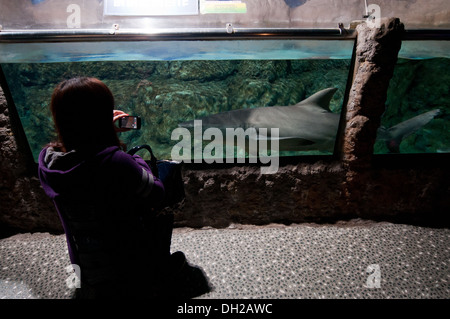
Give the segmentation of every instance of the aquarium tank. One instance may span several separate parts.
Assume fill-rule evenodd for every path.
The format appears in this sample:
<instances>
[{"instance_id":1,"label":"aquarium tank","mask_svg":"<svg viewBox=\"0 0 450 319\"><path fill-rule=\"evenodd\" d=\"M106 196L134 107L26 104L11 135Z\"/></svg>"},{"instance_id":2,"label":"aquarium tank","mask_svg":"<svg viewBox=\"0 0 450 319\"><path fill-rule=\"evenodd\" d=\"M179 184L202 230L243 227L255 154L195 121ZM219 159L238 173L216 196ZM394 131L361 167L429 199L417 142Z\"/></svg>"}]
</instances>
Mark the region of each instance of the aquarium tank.
<instances>
[{"instance_id":1,"label":"aquarium tank","mask_svg":"<svg viewBox=\"0 0 450 319\"><path fill-rule=\"evenodd\" d=\"M349 4L330 12L327 2L322 0L288 1L210 1L206 0L162 1L88 1L21 0L14 3L0 0L0 65L4 80L2 87L8 89L35 162L42 147L56 138L49 108L50 99L54 88L62 80L77 76L95 77L105 82L114 94L116 109L142 118L142 129L120 133L120 138L129 149L136 145L149 144L158 158L173 158L173 148L179 141L173 133L200 120L225 131L227 127L247 129L257 120L267 126L279 128L280 147L272 151L283 157L318 155L328 156L334 153L342 110L351 84L352 64L356 34L350 26L353 21L370 18L367 1L359 5ZM380 138L375 145L375 154L402 153L444 153L450 151L449 114L449 39L427 39L423 36L419 39L408 39L404 41L390 86L382 123L382 130L398 129L421 114L434 111L433 117L394 147ZM210 156L230 154L215 147L211 153L191 151L192 159L206 159ZM325 89L333 89L328 103L310 102ZM404 13L390 2L382 1L375 8L389 10L393 13ZM245 158L251 155L248 149L235 147L232 154L233 158ZM421 27L421 22L413 16L405 16L406 26ZM322 108L322 112L309 112L305 106L293 107L306 100L304 104ZM204 148L212 140L202 140Z\"/></svg>"},{"instance_id":2,"label":"aquarium tank","mask_svg":"<svg viewBox=\"0 0 450 319\"><path fill-rule=\"evenodd\" d=\"M390 82L386 104L386 110L383 116L381 125L385 128L390 128L406 121L411 121L421 115L436 111L436 116L402 140L396 152L401 153L450 153L450 46L450 41L403 41L398 60L393 77ZM378 139L375 145L375 154L384 154L393 152L384 142Z\"/></svg>"},{"instance_id":3,"label":"aquarium tank","mask_svg":"<svg viewBox=\"0 0 450 319\"><path fill-rule=\"evenodd\" d=\"M38 51L42 55L38 62L2 63L2 67L35 159L44 145L55 138L49 105L52 92L56 85L64 79L76 76L88 76L100 78L113 92L117 108L131 115L141 116L142 129L120 133L120 139L130 147L142 144L149 144L160 158L170 158L172 148L178 142L171 139L172 133L183 122L201 119L213 114L224 114L232 110L294 105L321 90L332 87L338 89L330 102L330 111L339 115L345 92L353 45L353 41L300 41L285 40L259 43L241 43L235 48L221 48L221 43L207 43L210 52L201 54L181 52L175 48L167 52L175 52L170 57L157 55L151 42L137 43L135 53L139 50L143 53L138 60L128 61L128 53L112 51L122 49L122 43L104 53L111 59L114 54L114 61L104 61L97 57L90 58L84 55L79 58L70 55L71 62L56 62L41 49L31 51L24 46L23 50L28 55ZM287 155L310 154L332 154L334 145L327 148L298 151L287 151ZM46 48L50 55L55 54L56 48ZM26 62L32 57L25 57ZM336 125L334 135L338 132ZM16 61L22 60L16 56Z\"/></svg>"}]
</instances>

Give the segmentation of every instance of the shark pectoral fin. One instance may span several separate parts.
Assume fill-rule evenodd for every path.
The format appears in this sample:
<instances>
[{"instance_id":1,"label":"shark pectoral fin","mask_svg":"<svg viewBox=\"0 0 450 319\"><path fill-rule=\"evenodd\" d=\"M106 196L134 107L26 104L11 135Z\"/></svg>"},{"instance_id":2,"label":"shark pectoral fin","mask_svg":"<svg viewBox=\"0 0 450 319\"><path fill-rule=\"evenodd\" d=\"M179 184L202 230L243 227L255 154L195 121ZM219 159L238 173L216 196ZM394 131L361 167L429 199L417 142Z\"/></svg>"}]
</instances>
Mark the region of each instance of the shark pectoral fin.
<instances>
[{"instance_id":1,"label":"shark pectoral fin","mask_svg":"<svg viewBox=\"0 0 450 319\"><path fill-rule=\"evenodd\" d=\"M271 141L277 140L279 144L280 149L285 150L297 151L302 149L302 147L310 146L315 144L315 142L311 140L303 138L297 137L282 137L280 138L269 138L270 142Z\"/></svg>"},{"instance_id":2,"label":"shark pectoral fin","mask_svg":"<svg viewBox=\"0 0 450 319\"><path fill-rule=\"evenodd\" d=\"M271 141L278 140L286 140L295 139L298 137L275 137L262 135L258 135L256 138L256 140L269 140L267 141L273 140Z\"/></svg>"},{"instance_id":3,"label":"shark pectoral fin","mask_svg":"<svg viewBox=\"0 0 450 319\"><path fill-rule=\"evenodd\" d=\"M437 109L421 114L398 124L388 129L384 139L385 139L388 147L391 152L398 152L401 141L428 123L436 116L440 113L440 109Z\"/></svg>"},{"instance_id":4,"label":"shark pectoral fin","mask_svg":"<svg viewBox=\"0 0 450 319\"><path fill-rule=\"evenodd\" d=\"M393 136L386 127L382 126L381 125L377 131L377 140L379 140L384 141L387 147L391 153L399 153L399 148L401 141L401 139L395 138Z\"/></svg>"},{"instance_id":5,"label":"shark pectoral fin","mask_svg":"<svg viewBox=\"0 0 450 319\"><path fill-rule=\"evenodd\" d=\"M294 136L281 137L277 136L277 137L261 135L258 135L256 139L256 140L261 141L271 141L290 142L294 143L297 145L301 146L305 146L314 144L314 142L310 140Z\"/></svg>"},{"instance_id":6,"label":"shark pectoral fin","mask_svg":"<svg viewBox=\"0 0 450 319\"><path fill-rule=\"evenodd\" d=\"M377 139L380 140L389 140L391 136L386 127L382 126L380 126L377 131Z\"/></svg>"},{"instance_id":7,"label":"shark pectoral fin","mask_svg":"<svg viewBox=\"0 0 450 319\"><path fill-rule=\"evenodd\" d=\"M297 146L309 146L315 144L315 142L307 139L299 138L294 138L290 140L293 143Z\"/></svg>"},{"instance_id":8,"label":"shark pectoral fin","mask_svg":"<svg viewBox=\"0 0 450 319\"><path fill-rule=\"evenodd\" d=\"M309 149L309 148L315 144L315 142L307 139L301 138L291 138L289 139L281 139L279 142L279 149L285 151L299 151L305 148Z\"/></svg>"},{"instance_id":9,"label":"shark pectoral fin","mask_svg":"<svg viewBox=\"0 0 450 319\"><path fill-rule=\"evenodd\" d=\"M301 150L302 147L314 145L316 143L315 142L308 139L297 137L274 137L262 135L258 135L255 139L259 142L264 141L267 143L276 142L274 141L278 142L279 148L280 150L289 151L297 151Z\"/></svg>"}]
</instances>

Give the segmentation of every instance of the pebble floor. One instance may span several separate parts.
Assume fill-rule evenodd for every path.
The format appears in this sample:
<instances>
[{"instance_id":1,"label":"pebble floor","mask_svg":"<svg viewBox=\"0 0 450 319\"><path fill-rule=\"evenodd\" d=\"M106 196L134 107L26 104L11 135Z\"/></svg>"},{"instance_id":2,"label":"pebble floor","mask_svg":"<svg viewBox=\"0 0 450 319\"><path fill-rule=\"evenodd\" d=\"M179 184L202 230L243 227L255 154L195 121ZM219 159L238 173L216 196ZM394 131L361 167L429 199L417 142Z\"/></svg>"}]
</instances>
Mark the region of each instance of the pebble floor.
<instances>
[{"instance_id":1,"label":"pebble floor","mask_svg":"<svg viewBox=\"0 0 450 319\"><path fill-rule=\"evenodd\" d=\"M183 250L191 264L199 266L204 270L213 286L214 290L198 299L254 299L321 299L448 299L450 295L450 230L384 223L357 222L329 225L299 224L287 226L281 225L270 225L262 227L237 225L224 229L176 229L173 236L172 251ZM0 299L68 299L73 297L74 288L68 288L66 282L70 275L65 268L70 265L64 234L56 236L44 233L20 234L0 240Z\"/></svg>"}]
</instances>

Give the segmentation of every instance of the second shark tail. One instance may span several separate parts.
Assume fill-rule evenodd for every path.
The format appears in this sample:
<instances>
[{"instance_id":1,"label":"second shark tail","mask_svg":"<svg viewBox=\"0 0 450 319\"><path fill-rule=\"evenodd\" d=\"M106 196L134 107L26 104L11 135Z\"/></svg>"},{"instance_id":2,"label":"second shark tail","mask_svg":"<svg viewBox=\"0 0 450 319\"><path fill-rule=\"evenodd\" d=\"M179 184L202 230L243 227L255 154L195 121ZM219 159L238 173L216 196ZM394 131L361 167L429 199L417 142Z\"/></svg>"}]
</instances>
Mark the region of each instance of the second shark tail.
<instances>
[{"instance_id":1,"label":"second shark tail","mask_svg":"<svg viewBox=\"0 0 450 319\"><path fill-rule=\"evenodd\" d=\"M388 129L384 127L380 127L378 131L378 138L384 140L390 152L395 153L399 153L399 149L401 141L408 136L416 131L429 122L440 113L440 109L435 109L419 115L400 123Z\"/></svg>"}]
</instances>

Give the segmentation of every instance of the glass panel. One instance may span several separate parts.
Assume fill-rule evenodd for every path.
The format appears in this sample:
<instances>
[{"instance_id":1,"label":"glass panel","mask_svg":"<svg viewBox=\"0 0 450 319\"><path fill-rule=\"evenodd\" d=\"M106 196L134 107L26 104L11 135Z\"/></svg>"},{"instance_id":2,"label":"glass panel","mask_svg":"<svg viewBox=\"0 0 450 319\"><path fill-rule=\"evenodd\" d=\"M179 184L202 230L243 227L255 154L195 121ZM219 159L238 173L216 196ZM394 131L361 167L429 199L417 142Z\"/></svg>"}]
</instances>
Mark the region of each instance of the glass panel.
<instances>
[{"instance_id":1,"label":"glass panel","mask_svg":"<svg viewBox=\"0 0 450 319\"><path fill-rule=\"evenodd\" d=\"M65 29L69 28L94 29L106 29L117 23L123 29L178 28L202 28L225 27L225 23L231 23L237 27L254 28L335 28L340 22L347 26L353 21L361 19L369 11L384 17L399 17L407 28L449 28L448 18L449 6L448 0L404 0L400 1L384 0L376 0L375 12L371 1L360 0L352 1L308 0L224 0L219 1L203 0L107 0L100 1L68 0L0 0L0 22L4 30L21 29ZM369 4L370 11L365 7Z\"/></svg>"},{"instance_id":2,"label":"glass panel","mask_svg":"<svg viewBox=\"0 0 450 319\"><path fill-rule=\"evenodd\" d=\"M110 61L131 61L210 60L241 60L245 59L262 60L273 59L280 60L303 59L350 59L354 40L262 40L234 40L232 41L155 41L149 42L141 41L119 42L85 42L63 43L0 43L0 63L38 63L61 62Z\"/></svg>"},{"instance_id":3,"label":"glass panel","mask_svg":"<svg viewBox=\"0 0 450 319\"><path fill-rule=\"evenodd\" d=\"M255 108L285 107L280 109L271 109L264 117L265 125L280 129L280 137L291 143L285 152L280 141L281 156L309 154L332 154L349 70L354 41L295 41L279 40L250 42L240 41L227 41L227 45L212 41L201 42L196 55L187 48L185 52L171 51L177 44L166 42L170 50L163 50L162 44L142 42L137 54L140 61L133 61L135 57L111 51L110 55L100 56L94 51L91 55L78 44L79 55L73 53L74 47L67 43L69 49L59 50L66 53L59 55L55 53L46 61L47 53L29 53L30 63L25 56L35 48L23 45L20 52L10 55L8 61L3 61L2 66L35 158L42 147L54 138L51 117L48 106L52 92L57 83L64 79L75 76L90 76L99 78L109 86L115 96L116 107L132 115L142 116L142 130L122 133L120 137L130 147L141 144L151 144L159 158L170 158L173 147L180 141L179 137L171 139L172 132L183 122L201 119L213 114L223 117L229 116L229 111L243 109L251 113ZM331 100L329 113L315 106L311 109L303 107L293 113L291 106L326 88L337 88ZM236 148L234 156L241 157L249 155ZM128 52L124 44L116 43L117 48ZM229 127L237 128L240 123L230 122ZM92 61L103 58L117 61ZM199 155L207 157L216 153L204 153ZM247 123L242 119L241 127L246 128ZM215 49L227 47L227 51L223 52ZM147 48L153 53L142 55ZM67 61L54 63L42 63L54 61ZM321 106L328 107L326 100ZM66 44L58 44L62 49ZM246 52L255 44L251 52Z\"/></svg>"},{"instance_id":4,"label":"glass panel","mask_svg":"<svg viewBox=\"0 0 450 319\"><path fill-rule=\"evenodd\" d=\"M395 152L406 153L450 153L450 41L404 41L402 47L392 80L389 87L385 113L382 119L382 125L386 130L380 129L374 152L380 154Z\"/></svg>"}]
</instances>

